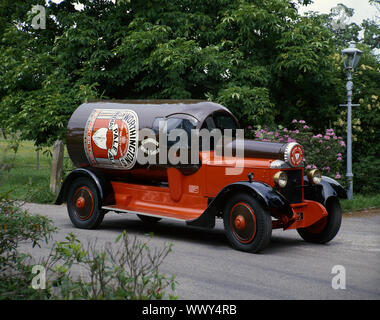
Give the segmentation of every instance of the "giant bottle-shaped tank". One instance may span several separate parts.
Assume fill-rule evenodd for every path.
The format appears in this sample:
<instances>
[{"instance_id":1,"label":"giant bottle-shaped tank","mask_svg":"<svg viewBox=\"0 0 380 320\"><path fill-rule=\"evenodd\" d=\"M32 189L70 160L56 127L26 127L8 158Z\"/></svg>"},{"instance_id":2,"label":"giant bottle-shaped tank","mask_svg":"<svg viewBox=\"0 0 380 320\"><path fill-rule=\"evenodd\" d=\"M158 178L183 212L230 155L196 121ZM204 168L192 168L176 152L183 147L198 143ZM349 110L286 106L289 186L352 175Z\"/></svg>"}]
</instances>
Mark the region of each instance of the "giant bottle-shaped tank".
<instances>
[{"instance_id":1,"label":"giant bottle-shaped tank","mask_svg":"<svg viewBox=\"0 0 380 320\"><path fill-rule=\"evenodd\" d=\"M69 121L67 131L67 147L70 158L76 167L95 167L115 177L124 178L124 177L154 180L167 180L166 169L171 166L169 162L160 164L158 151L157 151L156 164L142 164L138 161L139 153L144 152L141 143L156 143L157 150L162 150L158 145L159 135L156 127L157 120L174 119L180 118L186 120L193 129L199 128L206 117L216 111L229 112L226 108L218 104L204 101L190 100L181 101L167 100L158 100L146 101L96 101L82 104L75 110ZM200 163L194 164L175 164L184 174L189 174L199 169ZM140 133L142 129L149 129L157 135L152 138L144 140Z\"/></svg>"},{"instance_id":2,"label":"giant bottle-shaped tank","mask_svg":"<svg viewBox=\"0 0 380 320\"><path fill-rule=\"evenodd\" d=\"M173 120L173 124L182 123L186 130L206 128L208 123L207 119L216 114L226 114L238 129L239 125L235 117L224 107L215 103L195 100L177 101L171 100L127 101L97 101L85 103L79 106L72 115L69 121L67 131L67 147L70 158L76 167L95 167L116 179L141 179L153 181L167 181L166 168L175 166L184 174L190 174L199 169L201 162L171 165L170 161L163 163L159 161L160 152L167 152L168 148L162 148L156 120ZM244 157L281 159L294 166L299 164L297 155L304 155L299 145L266 142L250 140L244 140ZM148 163L142 164L138 161L140 154L146 152L146 146L150 143L157 148L156 163ZM155 134L152 138L146 138L141 134L146 128ZM236 141L232 141L232 150L236 147ZM188 144L188 150L192 146Z\"/></svg>"}]
</instances>

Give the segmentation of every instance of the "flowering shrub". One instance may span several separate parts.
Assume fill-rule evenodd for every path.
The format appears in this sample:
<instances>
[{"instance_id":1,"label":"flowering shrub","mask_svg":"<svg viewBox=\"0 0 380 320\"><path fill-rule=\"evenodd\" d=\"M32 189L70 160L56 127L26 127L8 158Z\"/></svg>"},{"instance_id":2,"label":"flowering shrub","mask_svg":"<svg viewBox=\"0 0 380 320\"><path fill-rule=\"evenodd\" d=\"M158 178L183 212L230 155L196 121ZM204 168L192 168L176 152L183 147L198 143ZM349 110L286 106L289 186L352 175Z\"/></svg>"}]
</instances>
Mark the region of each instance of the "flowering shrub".
<instances>
[{"instance_id":1,"label":"flowering shrub","mask_svg":"<svg viewBox=\"0 0 380 320\"><path fill-rule=\"evenodd\" d=\"M344 154L346 146L342 136L337 136L333 129L328 129L323 133L314 134L311 127L307 125L305 121L294 119L291 124L291 128L286 128L279 126L275 131L265 127L258 127L255 131L250 125L248 128L248 137L264 141L281 142L279 143L297 142L303 146L305 158L305 170L317 168L322 171L322 174L338 180L342 183L345 184L343 180L344 164Z\"/></svg>"}]
</instances>

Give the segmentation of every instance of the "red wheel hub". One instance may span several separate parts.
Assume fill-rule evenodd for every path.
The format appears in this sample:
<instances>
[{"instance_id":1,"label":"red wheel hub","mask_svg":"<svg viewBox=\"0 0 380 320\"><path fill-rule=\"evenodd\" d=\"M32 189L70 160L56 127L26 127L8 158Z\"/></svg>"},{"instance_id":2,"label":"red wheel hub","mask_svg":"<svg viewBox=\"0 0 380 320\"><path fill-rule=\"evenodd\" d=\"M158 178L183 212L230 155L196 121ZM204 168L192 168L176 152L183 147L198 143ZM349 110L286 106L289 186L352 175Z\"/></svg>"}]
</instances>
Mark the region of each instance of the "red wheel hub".
<instances>
[{"instance_id":1,"label":"red wheel hub","mask_svg":"<svg viewBox=\"0 0 380 320\"><path fill-rule=\"evenodd\" d=\"M83 209L85 206L86 202L84 197L78 197L78 199L76 201L76 207L79 209Z\"/></svg>"},{"instance_id":2,"label":"red wheel hub","mask_svg":"<svg viewBox=\"0 0 380 320\"><path fill-rule=\"evenodd\" d=\"M89 219L93 213L95 208L95 202L94 197L92 192L88 187L84 186L77 188L75 192L74 193L72 203L74 211L76 215L79 219L84 221Z\"/></svg>"},{"instance_id":3,"label":"red wheel hub","mask_svg":"<svg viewBox=\"0 0 380 320\"><path fill-rule=\"evenodd\" d=\"M234 205L231 209L230 214L230 225L233 233L237 240L242 243L250 243L254 238L256 234L256 218L253 210L250 205L244 202L239 202Z\"/></svg>"},{"instance_id":4,"label":"red wheel hub","mask_svg":"<svg viewBox=\"0 0 380 320\"><path fill-rule=\"evenodd\" d=\"M236 228L236 229L240 230L244 230L246 226L246 222L244 217L242 215L238 215L235 219L234 223Z\"/></svg>"}]
</instances>

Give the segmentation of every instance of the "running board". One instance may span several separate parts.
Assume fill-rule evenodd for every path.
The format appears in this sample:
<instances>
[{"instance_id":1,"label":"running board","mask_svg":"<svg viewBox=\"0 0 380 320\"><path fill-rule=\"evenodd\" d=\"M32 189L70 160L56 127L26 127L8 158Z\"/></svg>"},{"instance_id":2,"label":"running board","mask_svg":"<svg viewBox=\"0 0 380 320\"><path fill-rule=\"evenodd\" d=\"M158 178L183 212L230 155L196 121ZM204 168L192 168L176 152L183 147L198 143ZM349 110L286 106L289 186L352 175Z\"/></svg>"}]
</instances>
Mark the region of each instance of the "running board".
<instances>
[{"instance_id":1,"label":"running board","mask_svg":"<svg viewBox=\"0 0 380 320\"><path fill-rule=\"evenodd\" d=\"M163 215L165 214L156 213L152 213L136 211L129 210L118 208L115 206L110 205L112 206L103 206L102 209L111 211L127 213L136 214L147 216L151 217L168 219L176 221L189 222L193 221L195 217L191 216L186 216L182 215L183 218L179 218L174 216L174 215L169 214Z\"/></svg>"}]
</instances>

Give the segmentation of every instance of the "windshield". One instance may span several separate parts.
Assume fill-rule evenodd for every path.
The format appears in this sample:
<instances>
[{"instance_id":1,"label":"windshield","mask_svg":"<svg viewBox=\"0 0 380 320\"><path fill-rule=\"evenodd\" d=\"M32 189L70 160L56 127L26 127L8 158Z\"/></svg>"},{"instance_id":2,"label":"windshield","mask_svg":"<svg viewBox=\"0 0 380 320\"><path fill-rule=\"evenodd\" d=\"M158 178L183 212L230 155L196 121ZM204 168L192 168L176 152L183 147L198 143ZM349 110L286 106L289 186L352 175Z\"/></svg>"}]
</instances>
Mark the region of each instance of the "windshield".
<instances>
[{"instance_id":1,"label":"windshield","mask_svg":"<svg viewBox=\"0 0 380 320\"><path fill-rule=\"evenodd\" d=\"M216 128L219 134L216 133L206 137L203 137L201 133L200 137L200 141L199 143L201 150L211 150L209 151L215 150L215 146L218 140L225 134L224 130L228 129L232 130L233 137L237 128L237 124L235 120L232 116L227 113L223 112L217 112L207 117L202 125L201 129L207 129L211 133ZM207 138L210 141L202 141Z\"/></svg>"}]
</instances>

